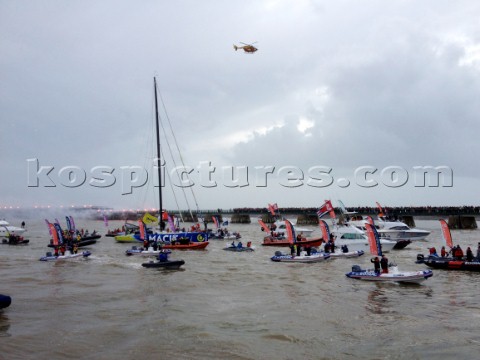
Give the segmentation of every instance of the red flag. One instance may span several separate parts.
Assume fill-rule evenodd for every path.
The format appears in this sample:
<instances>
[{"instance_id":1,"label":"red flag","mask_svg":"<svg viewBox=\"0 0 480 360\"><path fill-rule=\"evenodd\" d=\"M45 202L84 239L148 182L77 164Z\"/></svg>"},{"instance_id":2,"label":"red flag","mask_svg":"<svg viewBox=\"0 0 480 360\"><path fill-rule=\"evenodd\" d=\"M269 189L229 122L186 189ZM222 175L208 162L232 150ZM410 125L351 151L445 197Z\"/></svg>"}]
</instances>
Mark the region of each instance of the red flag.
<instances>
[{"instance_id":1,"label":"red flag","mask_svg":"<svg viewBox=\"0 0 480 360\"><path fill-rule=\"evenodd\" d=\"M319 224L322 232L323 240L324 242L328 242L329 240L329 229L327 223L323 220L319 220Z\"/></svg>"},{"instance_id":2,"label":"red flag","mask_svg":"<svg viewBox=\"0 0 480 360\"><path fill-rule=\"evenodd\" d=\"M293 245L296 240L295 233L293 226L289 220L285 220L286 230L287 232L287 236L289 243Z\"/></svg>"},{"instance_id":3,"label":"red flag","mask_svg":"<svg viewBox=\"0 0 480 360\"><path fill-rule=\"evenodd\" d=\"M55 228L54 224L50 223L48 223L50 233L51 233L53 241L53 245L58 246L59 244L59 239L58 234Z\"/></svg>"},{"instance_id":4,"label":"red flag","mask_svg":"<svg viewBox=\"0 0 480 360\"><path fill-rule=\"evenodd\" d=\"M367 223L366 225L365 223L366 229L366 231L370 247L370 251L372 255L381 256L382 254L380 242L380 239L378 233L373 225Z\"/></svg>"},{"instance_id":5,"label":"red flag","mask_svg":"<svg viewBox=\"0 0 480 360\"><path fill-rule=\"evenodd\" d=\"M334 219L335 219L336 216L335 215L334 209L332 205L330 200L326 200L326 201L320 208L317 212L317 217L318 215L319 219L325 215L325 214L329 213L331 218Z\"/></svg>"},{"instance_id":6,"label":"red flag","mask_svg":"<svg viewBox=\"0 0 480 360\"><path fill-rule=\"evenodd\" d=\"M138 223L139 224L140 238L141 240L145 240L146 239L145 226L145 225L142 220L139 220Z\"/></svg>"},{"instance_id":7,"label":"red flag","mask_svg":"<svg viewBox=\"0 0 480 360\"><path fill-rule=\"evenodd\" d=\"M264 232L265 231L267 234L270 233L270 230L266 224L260 219L258 219L258 222L261 226Z\"/></svg>"},{"instance_id":8,"label":"red flag","mask_svg":"<svg viewBox=\"0 0 480 360\"><path fill-rule=\"evenodd\" d=\"M381 206L377 201L376 204L379 210L379 214L378 215L379 217L383 217L384 215L383 210Z\"/></svg>"},{"instance_id":9,"label":"red flag","mask_svg":"<svg viewBox=\"0 0 480 360\"><path fill-rule=\"evenodd\" d=\"M453 247L453 243L450 230L446 221L442 219L439 220L441 224L442 232L445 242L446 240L446 245L450 247L451 248Z\"/></svg>"},{"instance_id":10,"label":"red flag","mask_svg":"<svg viewBox=\"0 0 480 360\"><path fill-rule=\"evenodd\" d=\"M268 204L268 209L273 216L277 215L276 214L277 209L278 211L278 206L275 202L275 204Z\"/></svg>"}]
</instances>

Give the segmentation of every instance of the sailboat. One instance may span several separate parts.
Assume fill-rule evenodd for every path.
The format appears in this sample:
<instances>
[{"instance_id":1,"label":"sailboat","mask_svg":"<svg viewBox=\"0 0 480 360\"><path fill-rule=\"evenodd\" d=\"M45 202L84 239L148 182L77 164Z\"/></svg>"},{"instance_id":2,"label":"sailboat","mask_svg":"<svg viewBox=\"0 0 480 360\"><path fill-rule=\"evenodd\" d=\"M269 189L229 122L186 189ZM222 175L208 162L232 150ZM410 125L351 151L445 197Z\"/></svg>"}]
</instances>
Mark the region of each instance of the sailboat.
<instances>
[{"instance_id":1,"label":"sailboat","mask_svg":"<svg viewBox=\"0 0 480 360\"><path fill-rule=\"evenodd\" d=\"M162 226L164 218L166 214L163 210L162 185L161 166L160 127L160 123L158 105L157 84L155 76L154 79L154 89L156 134L157 166L159 186L158 198L159 204L159 211L158 215L159 223L159 231L146 232L145 235L150 243L157 240L158 244L162 244L163 248L169 247L170 249L172 244L180 244L203 243L203 245L198 247L206 247L208 244L208 233L200 230L198 225L195 231L177 231L172 219L168 219L169 226L171 231L166 231ZM139 233L129 235L131 238L139 241L143 241L141 238ZM129 236L127 234L120 237L115 237L116 240L124 242L129 241L124 238Z\"/></svg>"},{"instance_id":2,"label":"sailboat","mask_svg":"<svg viewBox=\"0 0 480 360\"><path fill-rule=\"evenodd\" d=\"M451 270L478 271L480 271L480 257L473 258L473 253L469 258L456 255L450 230L446 221L442 219L440 221L442 230L442 234L447 245L453 253L453 257L441 257L435 254L429 256L425 259L424 254L417 254L417 263L423 263L432 268L438 269ZM463 255L462 251L461 255Z\"/></svg>"},{"instance_id":3,"label":"sailboat","mask_svg":"<svg viewBox=\"0 0 480 360\"><path fill-rule=\"evenodd\" d=\"M368 281L410 283L419 283L434 275L431 270L417 271L400 272L395 264L388 273L375 272L374 270L362 270L359 265L352 265L352 271L346 274L347 277L360 280ZM369 241L371 254L375 256L382 256L382 252L379 235L375 227L370 224L366 224L366 228Z\"/></svg>"}]
</instances>

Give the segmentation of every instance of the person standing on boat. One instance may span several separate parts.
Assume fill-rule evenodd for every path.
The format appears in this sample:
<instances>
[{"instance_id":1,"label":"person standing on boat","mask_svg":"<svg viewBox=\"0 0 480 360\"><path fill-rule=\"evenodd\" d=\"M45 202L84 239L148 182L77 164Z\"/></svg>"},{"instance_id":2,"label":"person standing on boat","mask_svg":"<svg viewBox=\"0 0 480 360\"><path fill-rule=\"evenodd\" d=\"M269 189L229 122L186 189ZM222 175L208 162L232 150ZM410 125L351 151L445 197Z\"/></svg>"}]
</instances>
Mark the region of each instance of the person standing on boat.
<instances>
[{"instance_id":1,"label":"person standing on boat","mask_svg":"<svg viewBox=\"0 0 480 360\"><path fill-rule=\"evenodd\" d=\"M477 254L477 261L480 261L480 242L478 243Z\"/></svg>"},{"instance_id":2,"label":"person standing on boat","mask_svg":"<svg viewBox=\"0 0 480 360\"><path fill-rule=\"evenodd\" d=\"M458 260L462 260L463 256L464 256L463 251L459 245L457 245L456 248L453 253L454 257Z\"/></svg>"},{"instance_id":3,"label":"person standing on boat","mask_svg":"<svg viewBox=\"0 0 480 360\"><path fill-rule=\"evenodd\" d=\"M466 261L470 262L473 261L473 253L470 247L467 247L466 254Z\"/></svg>"},{"instance_id":4,"label":"person standing on boat","mask_svg":"<svg viewBox=\"0 0 480 360\"><path fill-rule=\"evenodd\" d=\"M446 246L442 246L441 251L441 257L444 258L447 254L445 247Z\"/></svg>"},{"instance_id":5,"label":"person standing on boat","mask_svg":"<svg viewBox=\"0 0 480 360\"><path fill-rule=\"evenodd\" d=\"M382 257L380 261L380 264L382 269L382 273L388 273L388 257L387 259L385 255L382 255Z\"/></svg>"},{"instance_id":6,"label":"person standing on boat","mask_svg":"<svg viewBox=\"0 0 480 360\"><path fill-rule=\"evenodd\" d=\"M376 274L379 274L380 272L380 262L378 257L374 257L376 258L372 258L371 261L374 265L374 270Z\"/></svg>"}]
</instances>

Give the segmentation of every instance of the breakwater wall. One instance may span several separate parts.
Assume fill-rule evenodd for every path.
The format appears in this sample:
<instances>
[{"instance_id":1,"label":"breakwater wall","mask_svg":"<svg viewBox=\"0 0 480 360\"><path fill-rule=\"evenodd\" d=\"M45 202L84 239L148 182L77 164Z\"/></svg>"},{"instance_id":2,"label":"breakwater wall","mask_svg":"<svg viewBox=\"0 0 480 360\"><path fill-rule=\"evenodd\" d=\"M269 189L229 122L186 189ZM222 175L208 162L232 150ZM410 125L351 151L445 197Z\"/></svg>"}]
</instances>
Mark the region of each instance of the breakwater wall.
<instances>
[{"instance_id":1,"label":"breakwater wall","mask_svg":"<svg viewBox=\"0 0 480 360\"><path fill-rule=\"evenodd\" d=\"M480 219L480 207L455 207L433 208L428 207L412 208L405 208L383 208L386 212L391 220L399 220L406 223L409 227L415 227L415 218L420 219L433 219L448 218L448 224L451 229L477 229L477 219ZM185 222L197 222L201 219L205 219L208 223L212 223L214 215L221 222L229 218L230 223L245 224L256 223L259 218L266 223L273 223L276 219L265 208L243 208L226 210L219 209L215 210L203 210L196 212L181 211L181 216ZM280 217L286 217L290 219L295 220L298 225L318 225L318 219L316 214L317 208L279 208ZM142 211L110 211L106 214L109 220L114 220L135 221L142 218L146 212ZM356 211L359 215L369 215L375 218L378 214L378 208L346 208L350 212ZM96 212L91 214L92 218L100 220L103 219L103 213ZM335 209L335 212L340 221L344 220L340 209ZM179 217L180 213L177 211L167 211L169 213Z\"/></svg>"}]
</instances>

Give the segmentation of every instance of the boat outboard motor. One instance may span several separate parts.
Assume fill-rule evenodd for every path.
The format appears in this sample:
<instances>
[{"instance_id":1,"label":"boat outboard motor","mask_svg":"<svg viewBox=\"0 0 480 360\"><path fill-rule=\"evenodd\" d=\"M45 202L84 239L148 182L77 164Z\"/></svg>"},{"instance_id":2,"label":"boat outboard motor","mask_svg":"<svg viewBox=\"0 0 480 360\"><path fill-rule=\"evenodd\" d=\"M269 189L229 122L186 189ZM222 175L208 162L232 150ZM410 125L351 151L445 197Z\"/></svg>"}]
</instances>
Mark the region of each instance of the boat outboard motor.
<instances>
[{"instance_id":1,"label":"boat outboard motor","mask_svg":"<svg viewBox=\"0 0 480 360\"><path fill-rule=\"evenodd\" d=\"M360 266L358 265L353 265L352 268L352 272L361 272L362 270Z\"/></svg>"},{"instance_id":2,"label":"boat outboard motor","mask_svg":"<svg viewBox=\"0 0 480 360\"><path fill-rule=\"evenodd\" d=\"M52 252L46 252L46 257L51 257L52 256Z\"/></svg>"},{"instance_id":3,"label":"boat outboard motor","mask_svg":"<svg viewBox=\"0 0 480 360\"><path fill-rule=\"evenodd\" d=\"M276 251L275 253L275 257L276 255L278 257L283 255L281 251Z\"/></svg>"},{"instance_id":4,"label":"boat outboard motor","mask_svg":"<svg viewBox=\"0 0 480 360\"><path fill-rule=\"evenodd\" d=\"M417 254L417 261L423 261L424 259L424 255L422 254Z\"/></svg>"}]
</instances>

